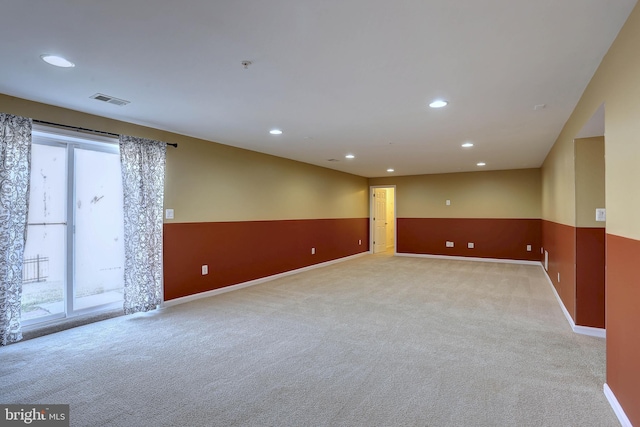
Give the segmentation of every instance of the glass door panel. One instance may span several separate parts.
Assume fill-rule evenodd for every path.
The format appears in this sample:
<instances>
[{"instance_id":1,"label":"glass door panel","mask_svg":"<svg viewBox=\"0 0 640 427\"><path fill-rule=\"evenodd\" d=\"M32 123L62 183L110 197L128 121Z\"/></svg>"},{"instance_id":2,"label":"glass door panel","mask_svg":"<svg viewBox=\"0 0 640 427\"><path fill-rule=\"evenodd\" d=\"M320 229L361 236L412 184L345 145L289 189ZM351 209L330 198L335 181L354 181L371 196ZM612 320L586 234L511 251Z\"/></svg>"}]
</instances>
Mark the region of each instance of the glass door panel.
<instances>
[{"instance_id":1,"label":"glass door panel","mask_svg":"<svg viewBox=\"0 0 640 427\"><path fill-rule=\"evenodd\" d=\"M123 298L124 272L124 246L123 199L119 153L98 151L75 148L75 214L74 259L75 281L73 311L77 311L116 303L121 307Z\"/></svg>"},{"instance_id":2,"label":"glass door panel","mask_svg":"<svg viewBox=\"0 0 640 427\"><path fill-rule=\"evenodd\" d=\"M66 264L66 245L67 151L64 146L33 144L32 151L27 238L24 256L22 296L22 320L26 321L59 315L65 314Z\"/></svg>"}]
</instances>

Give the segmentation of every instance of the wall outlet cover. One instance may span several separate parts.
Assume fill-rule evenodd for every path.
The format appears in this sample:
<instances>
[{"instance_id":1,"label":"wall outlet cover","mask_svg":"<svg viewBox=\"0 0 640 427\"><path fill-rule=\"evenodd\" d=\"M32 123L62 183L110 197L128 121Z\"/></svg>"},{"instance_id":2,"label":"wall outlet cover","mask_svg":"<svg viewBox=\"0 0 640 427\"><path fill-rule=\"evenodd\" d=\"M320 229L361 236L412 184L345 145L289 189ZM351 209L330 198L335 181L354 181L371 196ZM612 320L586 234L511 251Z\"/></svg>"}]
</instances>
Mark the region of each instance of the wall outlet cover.
<instances>
[{"instance_id":1,"label":"wall outlet cover","mask_svg":"<svg viewBox=\"0 0 640 427\"><path fill-rule=\"evenodd\" d=\"M544 267L546 271L548 271L549 255L548 251L544 251Z\"/></svg>"}]
</instances>

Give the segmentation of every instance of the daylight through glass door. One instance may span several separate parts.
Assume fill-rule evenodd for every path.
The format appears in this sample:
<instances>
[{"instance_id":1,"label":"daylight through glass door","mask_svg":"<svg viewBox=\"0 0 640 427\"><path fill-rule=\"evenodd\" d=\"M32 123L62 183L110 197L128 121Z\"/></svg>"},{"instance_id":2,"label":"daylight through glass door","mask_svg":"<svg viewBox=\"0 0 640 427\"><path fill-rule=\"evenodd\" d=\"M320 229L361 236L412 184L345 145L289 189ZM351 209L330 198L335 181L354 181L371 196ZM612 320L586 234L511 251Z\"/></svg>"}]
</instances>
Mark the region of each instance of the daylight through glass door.
<instances>
[{"instance_id":1,"label":"daylight through glass door","mask_svg":"<svg viewBox=\"0 0 640 427\"><path fill-rule=\"evenodd\" d=\"M28 230L24 261L22 311L22 320L25 325L122 306L124 276L124 253L123 200L118 146L111 141L82 138L62 132L50 132L34 131L32 151L32 163Z\"/></svg>"}]
</instances>

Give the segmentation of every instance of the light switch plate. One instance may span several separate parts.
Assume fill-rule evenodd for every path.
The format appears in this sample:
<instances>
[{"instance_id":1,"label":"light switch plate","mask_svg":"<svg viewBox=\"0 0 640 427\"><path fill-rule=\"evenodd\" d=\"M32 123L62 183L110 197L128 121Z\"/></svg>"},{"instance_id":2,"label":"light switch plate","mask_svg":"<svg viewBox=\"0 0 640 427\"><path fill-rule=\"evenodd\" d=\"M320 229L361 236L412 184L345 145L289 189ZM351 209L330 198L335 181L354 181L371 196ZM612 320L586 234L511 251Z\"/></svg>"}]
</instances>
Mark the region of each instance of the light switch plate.
<instances>
[{"instance_id":1,"label":"light switch plate","mask_svg":"<svg viewBox=\"0 0 640 427\"><path fill-rule=\"evenodd\" d=\"M603 222L606 221L606 209L604 208L597 208L596 211L596 216L595 220L599 222Z\"/></svg>"},{"instance_id":2,"label":"light switch plate","mask_svg":"<svg viewBox=\"0 0 640 427\"><path fill-rule=\"evenodd\" d=\"M166 209L165 219L174 219L174 209Z\"/></svg>"}]
</instances>

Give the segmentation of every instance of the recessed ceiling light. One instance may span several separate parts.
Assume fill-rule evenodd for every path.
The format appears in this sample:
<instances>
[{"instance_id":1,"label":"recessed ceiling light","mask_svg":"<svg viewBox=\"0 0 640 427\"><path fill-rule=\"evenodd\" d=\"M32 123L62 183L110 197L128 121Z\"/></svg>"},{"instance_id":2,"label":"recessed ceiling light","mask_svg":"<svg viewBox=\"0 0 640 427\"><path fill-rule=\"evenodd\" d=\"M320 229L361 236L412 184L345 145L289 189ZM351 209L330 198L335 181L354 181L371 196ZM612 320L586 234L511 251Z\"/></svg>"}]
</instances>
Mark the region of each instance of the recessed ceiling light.
<instances>
[{"instance_id":1,"label":"recessed ceiling light","mask_svg":"<svg viewBox=\"0 0 640 427\"><path fill-rule=\"evenodd\" d=\"M344 156L346 157L345 158L349 159L353 159L356 157L352 154L348 154Z\"/></svg>"},{"instance_id":2,"label":"recessed ceiling light","mask_svg":"<svg viewBox=\"0 0 640 427\"><path fill-rule=\"evenodd\" d=\"M447 104L448 106L448 102L444 100L435 100L428 105L432 108L441 108L446 106Z\"/></svg>"},{"instance_id":3,"label":"recessed ceiling light","mask_svg":"<svg viewBox=\"0 0 640 427\"><path fill-rule=\"evenodd\" d=\"M474 146L474 144L470 142L465 142L467 143L463 143L462 146L464 148L469 148Z\"/></svg>"},{"instance_id":4,"label":"recessed ceiling light","mask_svg":"<svg viewBox=\"0 0 640 427\"><path fill-rule=\"evenodd\" d=\"M486 163L484 162L479 162L478 164L477 162L477 166L482 166L480 167L485 166L486 166Z\"/></svg>"},{"instance_id":5,"label":"recessed ceiling light","mask_svg":"<svg viewBox=\"0 0 640 427\"><path fill-rule=\"evenodd\" d=\"M64 68L70 68L75 67L75 64L62 57L54 55L53 55L44 54L40 56L42 60L46 62L51 65Z\"/></svg>"},{"instance_id":6,"label":"recessed ceiling light","mask_svg":"<svg viewBox=\"0 0 640 427\"><path fill-rule=\"evenodd\" d=\"M393 168L389 168L388 170L387 168L387 172L394 172L394 169Z\"/></svg>"},{"instance_id":7,"label":"recessed ceiling light","mask_svg":"<svg viewBox=\"0 0 640 427\"><path fill-rule=\"evenodd\" d=\"M273 129L269 131L270 134L275 135L280 135L284 132L282 130L278 129Z\"/></svg>"}]
</instances>

